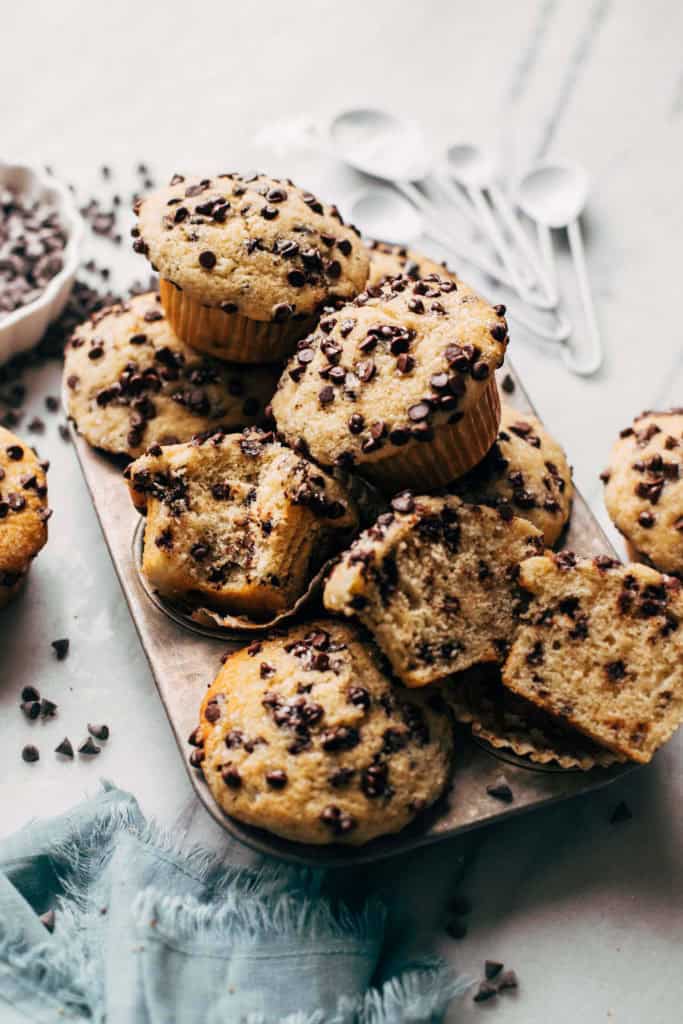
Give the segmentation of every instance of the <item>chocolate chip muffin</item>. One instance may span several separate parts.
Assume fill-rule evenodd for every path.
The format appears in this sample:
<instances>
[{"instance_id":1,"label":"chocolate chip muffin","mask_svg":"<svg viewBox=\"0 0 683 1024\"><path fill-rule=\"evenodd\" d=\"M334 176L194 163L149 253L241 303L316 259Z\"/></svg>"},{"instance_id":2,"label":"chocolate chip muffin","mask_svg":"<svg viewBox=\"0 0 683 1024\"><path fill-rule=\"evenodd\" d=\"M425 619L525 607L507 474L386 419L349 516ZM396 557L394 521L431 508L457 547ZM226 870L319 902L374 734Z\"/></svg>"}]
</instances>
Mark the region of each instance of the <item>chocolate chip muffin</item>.
<instances>
[{"instance_id":1,"label":"chocolate chip muffin","mask_svg":"<svg viewBox=\"0 0 683 1024\"><path fill-rule=\"evenodd\" d=\"M611 519L630 545L633 557L642 557L664 572L683 574L683 408L664 412L647 412L638 417L631 426L622 431L612 450L609 467L601 476L605 485L605 503Z\"/></svg>"},{"instance_id":2,"label":"chocolate chip muffin","mask_svg":"<svg viewBox=\"0 0 683 1024\"><path fill-rule=\"evenodd\" d=\"M503 669L503 685L605 747L640 763L649 762L657 748L673 734L683 718L683 597L681 581L639 564L625 566L604 556L584 561L566 551L556 555L533 558L521 564L519 582L532 596L528 612L519 629Z\"/></svg>"},{"instance_id":3,"label":"chocolate chip muffin","mask_svg":"<svg viewBox=\"0 0 683 1024\"><path fill-rule=\"evenodd\" d=\"M4 607L19 590L28 572L32 561L47 541L47 521L50 515L47 505L47 489L45 468L30 447L5 428L0 427L0 607Z\"/></svg>"},{"instance_id":4,"label":"chocolate chip muffin","mask_svg":"<svg viewBox=\"0 0 683 1024\"><path fill-rule=\"evenodd\" d=\"M542 534L525 520L483 506L463 504L458 498L413 497L408 491L392 500L392 512L385 514L351 546L331 572L323 593L326 609L348 616L356 615L371 632L401 681L411 687L428 685L480 662L502 662L525 605L525 595L516 584L521 561L543 550Z\"/></svg>"},{"instance_id":5,"label":"chocolate chip muffin","mask_svg":"<svg viewBox=\"0 0 683 1024\"><path fill-rule=\"evenodd\" d=\"M419 280L429 274L435 274L442 277L452 277L457 280L454 275L450 274L445 264L439 263L411 249L398 245L373 240L367 243L370 257L370 270L367 286L372 287L383 284L389 279L402 274L412 280Z\"/></svg>"},{"instance_id":6,"label":"chocolate chip muffin","mask_svg":"<svg viewBox=\"0 0 683 1024\"><path fill-rule=\"evenodd\" d=\"M153 448L126 469L133 501L147 515L142 571L160 594L263 621L291 607L306 590L311 577L329 555L345 543L358 524L357 507L343 487L320 469L278 443L271 434L253 428L241 434L216 434L187 444Z\"/></svg>"},{"instance_id":7,"label":"chocolate chip muffin","mask_svg":"<svg viewBox=\"0 0 683 1024\"><path fill-rule=\"evenodd\" d=\"M482 461L454 484L453 490L465 500L488 504L511 512L533 523L543 534L546 545L550 547L557 542L569 518L573 493L571 473L564 451L535 416L518 411L503 403L500 428L496 441Z\"/></svg>"},{"instance_id":8,"label":"chocolate chip muffin","mask_svg":"<svg viewBox=\"0 0 683 1024\"><path fill-rule=\"evenodd\" d=\"M367 281L369 260L367 252L355 229L345 226L337 209L291 183L263 175L224 174L202 179L175 175L168 187L155 192L137 204L138 224L133 248L146 255L161 278L161 298L172 326L185 342L222 359L241 362L273 362L288 357L297 339L308 333L319 309L336 299L347 300L361 291Z\"/></svg>"},{"instance_id":9,"label":"chocolate chip muffin","mask_svg":"<svg viewBox=\"0 0 683 1024\"><path fill-rule=\"evenodd\" d=\"M229 816L295 841L316 844L341 843L359 845L381 835L398 832L440 796L447 784L453 748L452 728L443 701L392 686L372 645L353 626L329 620L322 620L295 627L285 635L253 645L229 656L201 703L200 724L189 740L196 746L190 762L201 767L215 800Z\"/></svg>"},{"instance_id":10,"label":"chocolate chip muffin","mask_svg":"<svg viewBox=\"0 0 683 1024\"><path fill-rule=\"evenodd\" d=\"M320 464L353 467L391 494L405 485L427 490L448 483L480 460L496 438L500 412L494 372L502 363L508 338L503 306L492 308L463 283L430 274L416 282L402 275L364 293L342 308L323 316L316 331L303 340L282 377L272 404L278 428L290 444L310 453Z\"/></svg>"},{"instance_id":11,"label":"chocolate chip muffin","mask_svg":"<svg viewBox=\"0 0 683 1024\"><path fill-rule=\"evenodd\" d=\"M260 422L280 374L275 367L228 364L199 353L181 341L170 327L156 293L148 293L103 310L76 329L66 348L63 380L68 413L85 439L94 446L113 453L138 456L151 444L172 444L186 441L196 434L221 426L230 431Z\"/></svg>"}]
</instances>

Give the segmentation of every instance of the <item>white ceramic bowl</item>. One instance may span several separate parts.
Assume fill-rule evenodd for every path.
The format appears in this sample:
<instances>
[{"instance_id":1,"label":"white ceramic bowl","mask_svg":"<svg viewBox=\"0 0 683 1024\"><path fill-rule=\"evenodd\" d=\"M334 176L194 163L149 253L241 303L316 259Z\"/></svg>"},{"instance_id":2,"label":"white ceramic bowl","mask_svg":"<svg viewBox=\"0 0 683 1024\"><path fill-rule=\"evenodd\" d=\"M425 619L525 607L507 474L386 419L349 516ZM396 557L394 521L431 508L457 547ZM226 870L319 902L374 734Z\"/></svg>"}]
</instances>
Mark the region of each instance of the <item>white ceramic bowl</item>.
<instances>
[{"instance_id":1,"label":"white ceramic bowl","mask_svg":"<svg viewBox=\"0 0 683 1024\"><path fill-rule=\"evenodd\" d=\"M83 221L67 188L50 176L29 166L0 163L0 187L6 187L24 197L42 200L55 208L67 236L67 243L63 255L63 268L48 284L40 296L25 306L20 307L7 315L0 314L0 365L15 355L31 348L40 340L50 323L59 316L68 298L79 263L83 234Z\"/></svg>"}]
</instances>

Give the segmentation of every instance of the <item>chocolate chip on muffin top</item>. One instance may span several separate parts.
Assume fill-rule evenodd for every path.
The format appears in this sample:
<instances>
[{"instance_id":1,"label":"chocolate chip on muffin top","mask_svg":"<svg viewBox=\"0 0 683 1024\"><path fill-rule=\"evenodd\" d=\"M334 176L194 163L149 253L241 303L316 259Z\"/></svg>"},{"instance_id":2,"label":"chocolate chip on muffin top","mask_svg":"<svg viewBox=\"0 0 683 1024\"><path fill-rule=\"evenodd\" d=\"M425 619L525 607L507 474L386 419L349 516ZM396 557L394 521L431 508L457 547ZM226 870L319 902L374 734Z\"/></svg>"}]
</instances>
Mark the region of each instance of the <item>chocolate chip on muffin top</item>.
<instances>
[{"instance_id":1,"label":"chocolate chip on muffin top","mask_svg":"<svg viewBox=\"0 0 683 1024\"><path fill-rule=\"evenodd\" d=\"M494 370L502 364L508 339L503 307L491 307L464 283L430 274L418 282L399 275L379 287L366 290L345 306L324 313L316 331L301 342L282 377L272 405L278 428L290 444L304 446L321 464L346 466L388 458L399 448L432 439L439 425L457 422L477 402Z\"/></svg>"},{"instance_id":2,"label":"chocolate chip on muffin top","mask_svg":"<svg viewBox=\"0 0 683 1024\"><path fill-rule=\"evenodd\" d=\"M231 172L203 179L174 176L170 185L149 195L137 204L138 225L134 230L134 248L148 257L161 276L204 304L254 319L280 322L297 315L309 315L334 298L347 299L358 293L367 281L369 257L355 229L345 225L339 211L293 183L260 174L245 176Z\"/></svg>"}]
</instances>

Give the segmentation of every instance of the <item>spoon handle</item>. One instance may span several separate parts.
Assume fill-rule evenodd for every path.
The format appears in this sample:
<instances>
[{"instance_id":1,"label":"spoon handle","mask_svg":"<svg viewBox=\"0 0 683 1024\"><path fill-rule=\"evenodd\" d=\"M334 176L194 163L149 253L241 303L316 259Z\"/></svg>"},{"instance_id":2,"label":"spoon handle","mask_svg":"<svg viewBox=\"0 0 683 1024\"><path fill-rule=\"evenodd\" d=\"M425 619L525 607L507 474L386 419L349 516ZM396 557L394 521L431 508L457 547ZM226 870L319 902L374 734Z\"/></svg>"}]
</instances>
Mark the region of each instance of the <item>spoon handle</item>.
<instances>
[{"instance_id":1,"label":"spoon handle","mask_svg":"<svg viewBox=\"0 0 683 1024\"><path fill-rule=\"evenodd\" d=\"M469 223L477 231L481 231L481 225L474 210L471 205L464 196L453 184L445 173L441 172L435 172L434 175L439 187L449 202Z\"/></svg>"},{"instance_id":2,"label":"spoon handle","mask_svg":"<svg viewBox=\"0 0 683 1024\"><path fill-rule=\"evenodd\" d=\"M485 197L483 190L477 188L467 187L466 191L478 215L482 227L502 261L505 267L512 286L522 299L531 305L537 305L537 298L525 282L515 261L513 250L507 241ZM546 304L544 299L540 304L541 308L545 308Z\"/></svg>"},{"instance_id":3,"label":"spoon handle","mask_svg":"<svg viewBox=\"0 0 683 1024\"><path fill-rule=\"evenodd\" d=\"M580 296L585 316L590 349L585 361L576 359L570 348L566 347L564 351L564 360L569 369L582 376L590 376L596 373L602 364L604 355L600 333L590 287L582 237L578 219L574 219L567 227L569 242L575 269Z\"/></svg>"},{"instance_id":4,"label":"spoon handle","mask_svg":"<svg viewBox=\"0 0 683 1024\"><path fill-rule=\"evenodd\" d=\"M472 247L465 248L457 244L450 235L438 226L439 210L428 201L413 183L401 181L395 181L394 187L424 213L427 220L424 226L424 234L436 241L459 260L465 260L489 276L510 287L512 283L507 275L500 266L487 258L485 254L475 251Z\"/></svg>"},{"instance_id":5,"label":"spoon handle","mask_svg":"<svg viewBox=\"0 0 683 1024\"><path fill-rule=\"evenodd\" d=\"M489 195L497 212L521 253L534 274L534 278L540 285L544 293L544 308L554 308L558 304L559 296L528 236L518 219L508 198L498 184L491 182L488 186Z\"/></svg>"}]
</instances>

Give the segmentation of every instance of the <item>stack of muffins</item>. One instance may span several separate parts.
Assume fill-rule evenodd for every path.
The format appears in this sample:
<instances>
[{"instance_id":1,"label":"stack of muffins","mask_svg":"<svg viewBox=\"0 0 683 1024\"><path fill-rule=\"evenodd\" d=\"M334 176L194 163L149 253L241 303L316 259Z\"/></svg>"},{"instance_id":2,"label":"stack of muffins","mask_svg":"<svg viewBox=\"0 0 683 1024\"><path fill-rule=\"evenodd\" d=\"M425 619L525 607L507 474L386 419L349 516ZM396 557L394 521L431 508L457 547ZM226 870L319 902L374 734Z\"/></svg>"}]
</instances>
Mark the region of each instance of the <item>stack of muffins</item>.
<instances>
[{"instance_id":1,"label":"stack of muffins","mask_svg":"<svg viewBox=\"0 0 683 1024\"><path fill-rule=\"evenodd\" d=\"M191 757L227 814L298 842L359 844L405 827L447 789L453 754L453 716L493 743L536 760L586 768L625 758L647 761L683 718L680 583L649 568L551 553L570 517L573 483L564 453L535 418L501 406L495 379L509 341L504 306L491 306L446 269L412 252L378 243L367 246L332 207L286 180L231 174L202 179L181 178L138 203L134 246L160 274L160 290L100 314L77 330L66 354L65 385L71 417L91 445L134 459L125 470L134 504L146 517L143 571L162 597L269 626L296 608L326 560L335 555L315 617L269 634L228 658L203 699ZM369 484L386 505L372 524L363 523L363 489Z\"/></svg>"}]
</instances>

